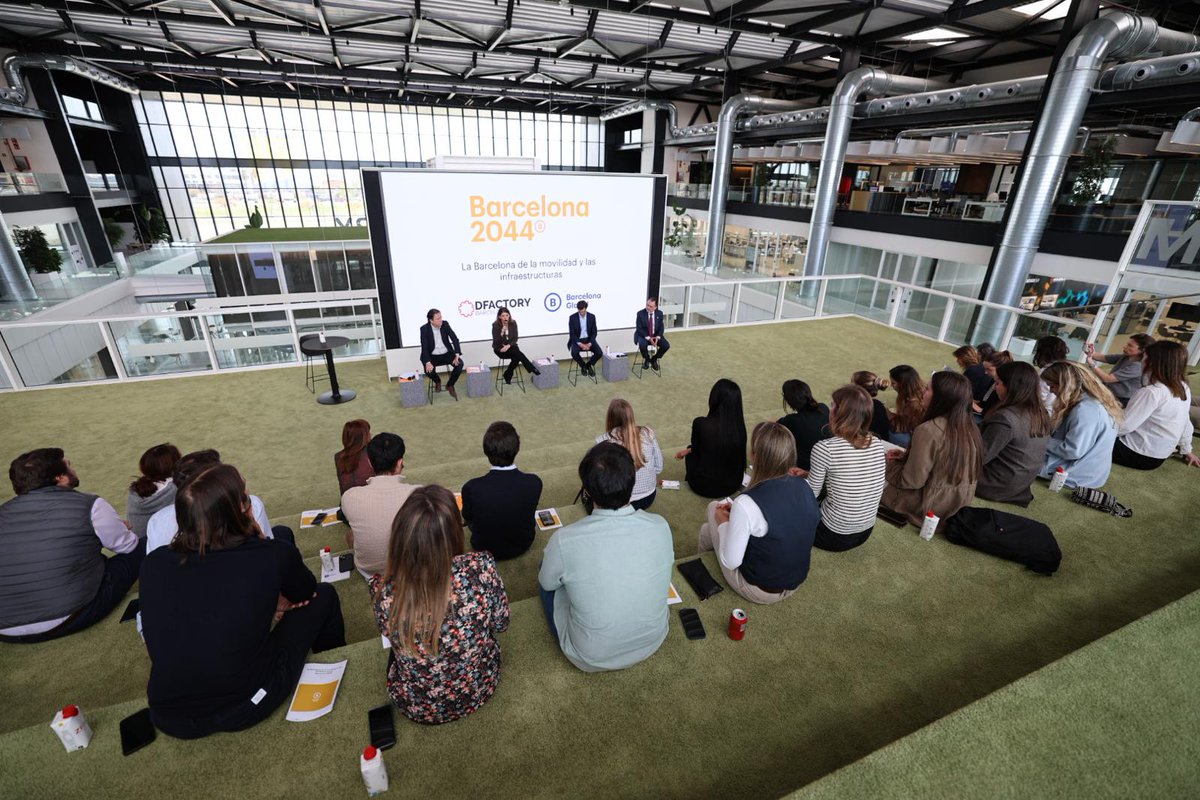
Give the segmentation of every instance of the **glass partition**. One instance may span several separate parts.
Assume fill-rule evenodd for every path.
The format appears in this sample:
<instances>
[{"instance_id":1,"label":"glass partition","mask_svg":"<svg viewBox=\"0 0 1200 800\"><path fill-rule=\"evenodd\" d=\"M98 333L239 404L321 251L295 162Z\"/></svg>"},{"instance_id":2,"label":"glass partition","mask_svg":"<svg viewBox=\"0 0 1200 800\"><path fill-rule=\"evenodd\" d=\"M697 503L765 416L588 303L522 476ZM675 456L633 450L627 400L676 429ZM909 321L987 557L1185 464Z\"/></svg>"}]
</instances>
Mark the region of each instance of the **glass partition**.
<instances>
[{"instance_id":1,"label":"glass partition","mask_svg":"<svg viewBox=\"0 0 1200 800\"><path fill-rule=\"evenodd\" d=\"M211 360L195 318L152 317L141 321L126 321L103 323L108 325L127 373L131 377L212 370Z\"/></svg>"},{"instance_id":2,"label":"glass partition","mask_svg":"<svg viewBox=\"0 0 1200 800\"><path fill-rule=\"evenodd\" d=\"M732 303L735 284L715 284L713 285L694 285L689 288L687 327L695 327L718 324L728 324L732 322Z\"/></svg>"},{"instance_id":3,"label":"glass partition","mask_svg":"<svg viewBox=\"0 0 1200 800\"><path fill-rule=\"evenodd\" d=\"M80 322L31 326L5 330L2 336L13 359L13 364L23 384L31 387L80 382L112 380L118 377L114 363L105 343L99 322Z\"/></svg>"},{"instance_id":4,"label":"glass partition","mask_svg":"<svg viewBox=\"0 0 1200 800\"><path fill-rule=\"evenodd\" d=\"M775 319L776 309L781 288L785 285L781 282L748 282L742 284L736 315L736 322L741 323L762 321Z\"/></svg>"},{"instance_id":5,"label":"glass partition","mask_svg":"<svg viewBox=\"0 0 1200 800\"><path fill-rule=\"evenodd\" d=\"M219 366L223 368L293 363L297 361L293 336L284 311L210 315L205 318L217 357Z\"/></svg>"}]
</instances>

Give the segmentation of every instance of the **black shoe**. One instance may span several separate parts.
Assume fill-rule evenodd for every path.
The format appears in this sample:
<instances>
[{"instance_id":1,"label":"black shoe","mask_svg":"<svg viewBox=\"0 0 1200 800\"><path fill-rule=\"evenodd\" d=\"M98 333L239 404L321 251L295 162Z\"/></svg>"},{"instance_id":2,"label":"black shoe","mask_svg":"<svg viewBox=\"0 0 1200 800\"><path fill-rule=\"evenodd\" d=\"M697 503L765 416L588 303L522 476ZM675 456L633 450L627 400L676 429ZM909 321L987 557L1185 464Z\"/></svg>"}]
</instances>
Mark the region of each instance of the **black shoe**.
<instances>
[{"instance_id":1,"label":"black shoe","mask_svg":"<svg viewBox=\"0 0 1200 800\"><path fill-rule=\"evenodd\" d=\"M657 359L651 362L651 367L655 372L660 371L660 367Z\"/></svg>"},{"instance_id":2,"label":"black shoe","mask_svg":"<svg viewBox=\"0 0 1200 800\"><path fill-rule=\"evenodd\" d=\"M531 368L531 373L536 376L537 375L541 375L541 371L536 367L538 366L534 366L532 367Z\"/></svg>"},{"instance_id":3,"label":"black shoe","mask_svg":"<svg viewBox=\"0 0 1200 800\"><path fill-rule=\"evenodd\" d=\"M511 385L513 377L512 373L505 373L503 377L504 381L506 385Z\"/></svg>"},{"instance_id":4,"label":"black shoe","mask_svg":"<svg viewBox=\"0 0 1200 800\"><path fill-rule=\"evenodd\" d=\"M641 369L644 370L648 369L650 366L650 362L648 361L643 361L641 365Z\"/></svg>"}]
</instances>

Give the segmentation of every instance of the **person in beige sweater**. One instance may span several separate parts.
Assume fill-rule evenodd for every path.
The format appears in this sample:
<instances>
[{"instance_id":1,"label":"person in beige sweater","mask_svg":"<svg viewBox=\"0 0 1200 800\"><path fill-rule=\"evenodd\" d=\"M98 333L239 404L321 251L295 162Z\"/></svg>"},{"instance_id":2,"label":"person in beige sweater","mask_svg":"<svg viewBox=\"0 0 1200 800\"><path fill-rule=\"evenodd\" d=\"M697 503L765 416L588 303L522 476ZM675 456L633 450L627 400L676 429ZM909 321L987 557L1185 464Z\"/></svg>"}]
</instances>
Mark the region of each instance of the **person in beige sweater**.
<instances>
[{"instance_id":1,"label":"person in beige sweater","mask_svg":"<svg viewBox=\"0 0 1200 800\"><path fill-rule=\"evenodd\" d=\"M928 510L945 519L972 502L980 473L982 445L979 432L971 418L971 383L962 374L942 370L934 375L926 391L926 412L923 422L914 429L910 449L888 451L887 484L881 500L882 505L904 515L914 524L920 526Z\"/></svg>"},{"instance_id":2,"label":"person in beige sweater","mask_svg":"<svg viewBox=\"0 0 1200 800\"><path fill-rule=\"evenodd\" d=\"M350 529L346 536L347 544L353 547L355 566L366 578L386 572L388 552L393 523L399 509L417 487L403 482L403 460L405 449L404 440L396 434L383 432L375 435L367 445L366 451L375 472L366 485L350 488L342 497L342 510Z\"/></svg>"}]
</instances>

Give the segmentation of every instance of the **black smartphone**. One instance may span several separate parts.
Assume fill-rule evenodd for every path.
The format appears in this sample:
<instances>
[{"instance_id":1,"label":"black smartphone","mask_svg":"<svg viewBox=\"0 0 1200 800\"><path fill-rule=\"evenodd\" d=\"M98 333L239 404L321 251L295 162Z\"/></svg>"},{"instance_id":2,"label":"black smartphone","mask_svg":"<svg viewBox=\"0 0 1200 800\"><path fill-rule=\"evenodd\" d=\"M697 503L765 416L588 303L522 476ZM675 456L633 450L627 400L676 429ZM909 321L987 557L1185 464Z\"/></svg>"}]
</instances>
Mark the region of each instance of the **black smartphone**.
<instances>
[{"instance_id":1,"label":"black smartphone","mask_svg":"<svg viewBox=\"0 0 1200 800\"><path fill-rule=\"evenodd\" d=\"M909 521L906 516L882 505L878 507L877 516L886 521L899 528L903 528L907 526Z\"/></svg>"},{"instance_id":2,"label":"black smartphone","mask_svg":"<svg viewBox=\"0 0 1200 800\"><path fill-rule=\"evenodd\" d=\"M150 710L146 708L120 721L119 726L123 755L128 756L154 741L156 737L156 731L150 717Z\"/></svg>"},{"instance_id":3,"label":"black smartphone","mask_svg":"<svg viewBox=\"0 0 1200 800\"><path fill-rule=\"evenodd\" d=\"M548 527L555 524L554 516L548 511L540 511L538 514L538 519L543 527Z\"/></svg>"},{"instance_id":4,"label":"black smartphone","mask_svg":"<svg viewBox=\"0 0 1200 800\"><path fill-rule=\"evenodd\" d=\"M337 563L339 573L346 573L352 571L355 565L354 560L353 553L346 553L339 556Z\"/></svg>"},{"instance_id":5,"label":"black smartphone","mask_svg":"<svg viewBox=\"0 0 1200 800\"><path fill-rule=\"evenodd\" d=\"M680 608L679 613L680 619L684 629L686 637L691 640L702 639L706 638L706 633L698 613L695 609L689 608Z\"/></svg>"},{"instance_id":6,"label":"black smartphone","mask_svg":"<svg viewBox=\"0 0 1200 800\"><path fill-rule=\"evenodd\" d=\"M321 525L326 518L327 518L327 514L324 512L319 513L313 518L312 525L315 526Z\"/></svg>"},{"instance_id":7,"label":"black smartphone","mask_svg":"<svg viewBox=\"0 0 1200 800\"><path fill-rule=\"evenodd\" d=\"M119 621L119 623L127 622L135 619L140 609L140 598L133 598L127 605Z\"/></svg>"},{"instance_id":8,"label":"black smartphone","mask_svg":"<svg viewBox=\"0 0 1200 800\"><path fill-rule=\"evenodd\" d=\"M395 731L393 719L393 705L389 703L370 710L368 714L370 741L371 745L381 750L388 749L395 744Z\"/></svg>"}]
</instances>

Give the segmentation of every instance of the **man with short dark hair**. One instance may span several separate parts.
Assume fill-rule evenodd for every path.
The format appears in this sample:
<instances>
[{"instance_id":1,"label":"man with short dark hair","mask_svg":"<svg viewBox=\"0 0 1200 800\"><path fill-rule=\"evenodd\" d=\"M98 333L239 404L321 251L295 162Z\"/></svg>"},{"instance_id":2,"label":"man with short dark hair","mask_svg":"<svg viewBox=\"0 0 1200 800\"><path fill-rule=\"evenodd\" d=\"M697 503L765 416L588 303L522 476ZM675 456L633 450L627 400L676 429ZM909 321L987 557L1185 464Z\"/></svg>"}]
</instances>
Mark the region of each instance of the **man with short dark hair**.
<instances>
[{"instance_id":1,"label":"man with short dark hair","mask_svg":"<svg viewBox=\"0 0 1200 800\"><path fill-rule=\"evenodd\" d=\"M433 382L435 391L441 392L441 379L435 370L439 366L452 365L452 371L446 388L449 394L457 400L455 384L463 370L460 341L448 323L444 322L441 312L435 308L427 311L427 323L420 328L420 358L425 374Z\"/></svg>"},{"instance_id":2,"label":"man with short dark hair","mask_svg":"<svg viewBox=\"0 0 1200 800\"><path fill-rule=\"evenodd\" d=\"M580 669L589 672L620 669L636 664L653 654L665 640L668 630L667 598L674 559L672 533L664 518L630 506L636 471L631 454L624 447L607 442L592 447L578 467L585 497L595 506L590 516L556 531L546 546L539 575L544 612L565 656Z\"/></svg>"},{"instance_id":3,"label":"man with short dark hair","mask_svg":"<svg viewBox=\"0 0 1200 800\"><path fill-rule=\"evenodd\" d=\"M596 337L598 332L595 315L587 311L588 303L581 299L576 306L578 313L571 315L569 322L569 336L567 346L572 357L579 366L583 375L595 376L594 366L602 357L602 352Z\"/></svg>"},{"instance_id":4,"label":"man with short dark hair","mask_svg":"<svg viewBox=\"0 0 1200 800\"><path fill-rule=\"evenodd\" d=\"M639 347L642 357L642 369L649 367L656 371L660 370L659 361L666 353L670 349L670 345L663 333L664 327L664 315L658 307L657 297L649 297L645 308L636 313L634 343Z\"/></svg>"},{"instance_id":5,"label":"man with short dark hair","mask_svg":"<svg viewBox=\"0 0 1200 800\"><path fill-rule=\"evenodd\" d=\"M145 552L144 541L136 536L105 499L77 491L80 480L61 448L43 448L24 453L10 463L9 476L16 496L0 506L0 637L0 641L18 643L42 642L75 633L100 621L119 604L137 578ZM109 548L115 555L105 558L101 548Z\"/></svg>"},{"instance_id":6,"label":"man with short dark hair","mask_svg":"<svg viewBox=\"0 0 1200 800\"><path fill-rule=\"evenodd\" d=\"M353 548L355 565L365 577L385 572L393 520L400 508L417 486L403 482L405 442L398 434L382 432L373 436L366 448L368 458L375 472L365 486L353 487L343 494L341 507L350 530L346 536L347 544Z\"/></svg>"},{"instance_id":7,"label":"man with short dark hair","mask_svg":"<svg viewBox=\"0 0 1200 800\"><path fill-rule=\"evenodd\" d=\"M472 549L490 551L496 560L513 558L526 552L533 542L535 533L534 515L539 503L543 485L539 476L520 471L514 463L520 447L520 439L514 427L506 421L497 421L489 426L483 438L483 450L492 468L486 475L469 480L462 488L462 516L471 531Z\"/></svg>"}]
</instances>

